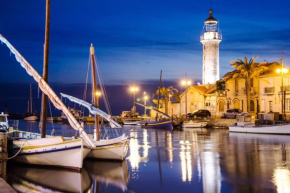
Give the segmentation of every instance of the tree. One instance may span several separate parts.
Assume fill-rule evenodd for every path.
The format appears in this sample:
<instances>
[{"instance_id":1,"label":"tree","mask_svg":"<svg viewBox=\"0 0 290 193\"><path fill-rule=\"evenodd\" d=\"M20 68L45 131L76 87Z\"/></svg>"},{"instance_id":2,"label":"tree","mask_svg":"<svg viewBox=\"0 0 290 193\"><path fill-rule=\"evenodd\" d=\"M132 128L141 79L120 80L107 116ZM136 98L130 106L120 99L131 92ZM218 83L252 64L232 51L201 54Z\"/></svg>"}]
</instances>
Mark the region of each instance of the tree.
<instances>
[{"instance_id":1,"label":"tree","mask_svg":"<svg viewBox=\"0 0 290 193\"><path fill-rule=\"evenodd\" d=\"M247 106L247 112L250 112L250 96L251 80L252 78L256 78L269 69L268 68L265 64L268 64L265 62L259 63L255 63L255 62L258 57L257 55L256 57L249 58L251 59L249 61L247 57L244 58L244 61L240 59L239 59L236 61L231 61L231 66L237 69L233 72L233 73L231 78L235 79L236 78L243 78L245 81L246 96Z\"/></svg>"},{"instance_id":2,"label":"tree","mask_svg":"<svg viewBox=\"0 0 290 193\"><path fill-rule=\"evenodd\" d=\"M180 99L179 95L178 90L174 88L171 86L167 88L165 87L161 87L160 90L160 98L161 100L159 101L159 107L160 109L161 105L163 101L165 105L165 113L168 114L168 107L169 97L173 97L178 101L180 101ZM153 98L159 94L159 89L157 89L153 95ZM156 105L158 102L156 99L153 99L153 101Z\"/></svg>"}]
</instances>

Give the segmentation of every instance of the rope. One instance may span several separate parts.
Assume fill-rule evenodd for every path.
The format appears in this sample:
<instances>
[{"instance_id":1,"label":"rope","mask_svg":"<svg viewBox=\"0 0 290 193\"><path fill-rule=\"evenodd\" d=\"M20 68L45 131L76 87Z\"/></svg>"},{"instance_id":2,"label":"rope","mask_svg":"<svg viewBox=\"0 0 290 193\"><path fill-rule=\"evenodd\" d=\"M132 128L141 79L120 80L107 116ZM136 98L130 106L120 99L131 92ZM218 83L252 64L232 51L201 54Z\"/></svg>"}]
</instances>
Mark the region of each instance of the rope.
<instances>
[{"instance_id":1,"label":"rope","mask_svg":"<svg viewBox=\"0 0 290 193\"><path fill-rule=\"evenodd\" d=\"M54 128L53 120L51 107L50 100L48 100L49 104L50 113L52 120L52 129L53 127L51 134L51 135L55 136L56 134L56 132Z\"/></svg>"},{"instance_id":2,"label":"rope","mask_svg":"<svg viewBox=\"0 0 290 193\"><path fill-rule=\"evenodd\" d=\"M0 160L0 162L3 162L14 158L20 153L23 148L25 143L26 143L27 140L24 140L24 142L16 154L9 158L3 159L5 160ZM6 154L7 156L7 152L3 152Z\"/></svg>"}]
</instances>

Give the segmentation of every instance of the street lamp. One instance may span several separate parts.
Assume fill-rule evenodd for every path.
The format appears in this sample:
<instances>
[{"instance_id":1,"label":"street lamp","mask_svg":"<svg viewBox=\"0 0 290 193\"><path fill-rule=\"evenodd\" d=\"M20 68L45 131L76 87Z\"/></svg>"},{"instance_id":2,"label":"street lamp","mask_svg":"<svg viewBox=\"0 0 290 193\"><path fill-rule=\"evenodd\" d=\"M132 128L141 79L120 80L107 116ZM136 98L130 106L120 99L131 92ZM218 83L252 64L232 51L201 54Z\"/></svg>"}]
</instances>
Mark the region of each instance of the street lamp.
<instances>
[{"instance_id":1,"label":"street lamp","mask_svg":"<svg viewBox=\"0 0 290 193\"><path fill-rule=\"evenodd\" d=\"M148 99L148 97L145 91L143 94L145 96L143 96L145 108L144 113L145 118L146 116L146 102Z\"/></svg>"},{"instance_id":2,"label":"street lamp","mask_svg":"<svg viewBox=\"0 0 290 193\"><path fill-rule=\"evenodd\" d=\"M134 86L131 87L130 90L133 94L133 111L136 111L135 100L135 93L140 89L134 85Z\"/></svg>"},{"instance_id":3,"label":"street lamp","mask_svg":"<svg viewBox=\"0 0 290 193\"><path fill-rule=\"evenodd\" d=\"M282 83L281 90L281 103L282 109L281 107L282 115L282 120L285 120L285 104L286 98L285 100L286 94L284 90L283 78L283 74L284 74L288 73L288 69L284 68L283 67L283 60L281 60L281 65L282 67L277 69L276 72L279 74L281 74Z\"/></svg>"},{"instance_id":4,"label":"street lamp","mask_svg":"<svg viewBox=\"0 0 290 193\"><path fill-rule=\"evenodd\" d=\"M181 81L181 85L186 88L187 87L191 85L193 83L191 81L187 79L187 77ZM185 113L187 116L187 92L184 94L186 94L185 97L186 102L184 103L186 103L185 106Z\"/></svg>"}]
</instances>

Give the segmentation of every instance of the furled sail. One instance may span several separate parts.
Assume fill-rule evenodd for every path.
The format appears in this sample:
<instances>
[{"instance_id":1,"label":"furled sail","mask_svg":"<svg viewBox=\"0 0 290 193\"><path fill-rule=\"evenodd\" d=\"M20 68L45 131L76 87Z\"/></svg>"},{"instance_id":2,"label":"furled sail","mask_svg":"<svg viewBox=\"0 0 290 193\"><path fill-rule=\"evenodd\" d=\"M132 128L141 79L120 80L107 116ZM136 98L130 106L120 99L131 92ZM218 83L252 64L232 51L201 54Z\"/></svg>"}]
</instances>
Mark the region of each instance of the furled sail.
<instances>
[{"instance_id":1,"label":"furled sail","mask_svg":"<svg viewBox=\"0 0 290 193\"><path fill-rule=\"evenodd\" d=\"M121 128L121 125L120 125L115 121L111 118L111 116L101 110L97 108L93 105L85 101L72 96L61 93L61 96L67 98L71 101L81 105L85 107L89 110L91 114L96 115L96 114L102 117L107 120L112 128Z\"/></svg>"},{"instance_id":2,"label":"furled sail","mask_svg":"<svg viewBox=\"0 0 290 193\"><path fill-rule=\"evenodd\" d=\"M158 113L163 115L164 117L172 119L171 118L168 114L167 114L163 112L156 109L156 108L145 105L137 102L134 102L137 104L146 108L157 112Z\"/></svg>"},{"instance_id":3,"label":"furled sail","mask_svg":"<svg viewBox=\"0 0 290 193\"><path fill-rule=\"evenodd\" d=\"M33 77L38 84L43 93L45 93L49 98L55 107L63 112L67 117L71 126L76 130L78 130L80 134L83 138L92 148L95 147L93 141L89 138L87 134L75 118L66 107L62 102L61 100L55 93L47 83L38 73L26 60L10 43L9 41L0 34L0 41L7 45L7 46L10 50L15 56L16 59L26 71L29 75Z\"/></svg>"}]
</instances>

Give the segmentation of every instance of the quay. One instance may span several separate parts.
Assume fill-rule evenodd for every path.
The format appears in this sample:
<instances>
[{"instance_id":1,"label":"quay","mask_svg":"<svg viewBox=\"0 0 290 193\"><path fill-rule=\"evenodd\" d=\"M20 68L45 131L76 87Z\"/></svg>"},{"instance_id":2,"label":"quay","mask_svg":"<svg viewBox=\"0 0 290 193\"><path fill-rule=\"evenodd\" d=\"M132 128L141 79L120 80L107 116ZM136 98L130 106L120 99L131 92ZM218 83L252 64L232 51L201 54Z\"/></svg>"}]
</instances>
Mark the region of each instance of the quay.
<instances>
[{"instance_id":1,"label":"quay","mask_svg":"<svg viewBox=\"0 0 290 193\"><path fill-rule=\"evenodd\" d=\"M1 192L6 193L16 193L16 192L4 179L0 178L0 186L1 188L0 193L3 193Z\"/></svg>"}]
</instances>

